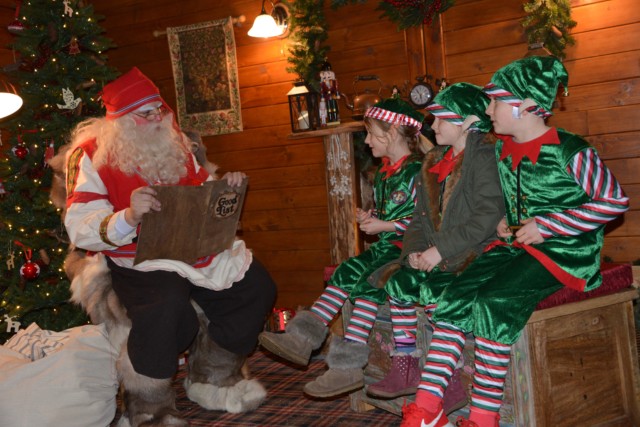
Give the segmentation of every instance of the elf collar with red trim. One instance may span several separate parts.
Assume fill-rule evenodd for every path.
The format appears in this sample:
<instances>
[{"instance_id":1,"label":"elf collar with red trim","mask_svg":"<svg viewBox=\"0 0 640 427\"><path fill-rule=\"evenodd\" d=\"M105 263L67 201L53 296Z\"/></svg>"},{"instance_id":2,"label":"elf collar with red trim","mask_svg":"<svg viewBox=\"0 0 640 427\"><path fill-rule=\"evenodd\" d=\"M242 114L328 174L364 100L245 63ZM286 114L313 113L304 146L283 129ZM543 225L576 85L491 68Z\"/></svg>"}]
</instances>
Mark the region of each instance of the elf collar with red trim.
<instances>
[{"instance_id":1,"label":"elf collar with red trim","mask_svg":"<svg viewBox=\"0 0 640 427\"><path fill-rule=\"evenodd\" d=\"M516 143L511 136L505 135L497 135L503 141L503 145L499 161L505 160L510 154L512 159L512 170L515 170L525 156L529 158L532 164L536 164L542 145L556 145L560 143L556 128L550 128L548 131L539 137L524 143Z\"/></svg>"}]
</instances>

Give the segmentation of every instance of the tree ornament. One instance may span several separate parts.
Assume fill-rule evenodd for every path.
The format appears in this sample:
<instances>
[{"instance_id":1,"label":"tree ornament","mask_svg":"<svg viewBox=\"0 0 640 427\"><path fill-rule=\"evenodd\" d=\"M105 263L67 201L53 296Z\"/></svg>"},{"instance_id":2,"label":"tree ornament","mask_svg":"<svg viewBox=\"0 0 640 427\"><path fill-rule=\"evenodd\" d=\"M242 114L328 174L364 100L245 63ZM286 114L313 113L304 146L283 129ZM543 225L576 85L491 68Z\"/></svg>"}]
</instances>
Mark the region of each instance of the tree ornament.
<instances>
[{"instance_id":1,"label":"tree ornament","mask_svg":"<svg viewBox=\"0 0 640 427\"><path fill-rule=\"evenodd\" d=\"M13 331L13 332L17 333L20 329L21 322L13 320L13 317L10 316L6 314L4 316L4 321L5 321L7 325L6 332L9 333Z\"/></svg>"},{"instance_id":2,"label":"tree ornament","mask_svg":"<svg viewBox=\"0 0 640 427\"><path fill-rule=\"evenodd\" d=\"M15 267L15 251L12 250L10 246L6 262L8 271L9 270L13 270Z\"/></svg>"},{"instance_id":3,"label":"tree ornament","mask_svg":"<svg viewBox=\"0 0 640 427\"><path fill-rule=\"evenodd\" d=\"M59 109L65 109L74 110L79 105L82 100L81 98L74 98L72 91L68 88L63 88L62 91L63 100L65 103L64 105L58 104L57 105Z\"/></svg>"},{"instance_id":4,"label":"tree ornament","mask_svg":"<svg viewBox=\"0 0 640 427\"><path fill-rule=\"evenodd\" d=\"M54 22L50 22L47 26L47 32L49 36L49 43L52 47L53 46L57 43L58 39L58 30Z\"/></svg>"},{"instance_id":5,"label":"tree ornament","mask_svg":"<svg viewBox=\"0 0 640 427\"><path fill-rule=\"evenodd\" d=\"M12 151L15 156L20 159L23 160L26 158L29 153L29 151L27 147L23 144L18 144L12 148Z\"/></svg>"},{"instance_id":6,"label":"tree ornament","mask_svg":"<svg viewBox=\"0 0 640 427\"><path fill-rule=\"evenodd\" d=\"M39 254L42 260L45 265L49 265L51 261L51 260L46 250L46 249L43 248L39 250Z\"/></svg>"},{"instance_id":7,"label":"tree ornament","mask_svg":"<svg viewBox=\"0 0 640 427\"><path fill-rule=\"evenodd\" d=\"M0 198L7 194L7 193L3 184L2 180L0 180Z\"/></svg>"},{"instance_id":8,"label":"tree ornament","mask_svg":"<svg viewBox=\"0 0 640 427\"><path fill-rule=\"evenodd\" d=\"M19 17L21 2L22 4L21 0L17 0L16 3L16 9L14 19L8 26L7 28L10 33L15 34L20 34L24 31L25 27L23 23L20 21Z\"/></svg>"},{"instance_id":9,"label":"tree ornament","mask_svg":"<svg viewBox=\"0 0 640 427\"><path fill-rule=\"evenodd\" d=\"M31 280L35 279L39 276L40 272L40 267L36 262L31 261L32 255L32 249L27 247L19 241L13 242L18 245L23 247L24 251L24 255L26 260L25 264L21 265L20 272L21 277L27 280Z\"/></svg>"},{"instance_id":10,"label":"tree ornament","mask_svg":"<svg viewBox=\"0 0 640 427\"><path fill-rule=\"evenodd\" d=\"M80 53L80 49L77 37L73 36L75 37L72 37L69 46L69 54L71 55L75 55Z\"/></svg>"},{"instance_id":11,"label":"tree ornament","mask_svg":"<svg viewBox=\"0 0 640 427\"><path fill-rule=\"evenodd\" d=\"M20 274L24 279L29 280L33 280L39 277L40 273L40 266L36 263L31 261L27 261L20 269Z\"/></svg>"},{"instance_id":12,"label":"tree ornament","mask_svg":"<svg viewBox=\"0 0 640 427\"><path fill-rule=\"evenodd\" d=\"M45 167L49 167L49 161L53 158L55 153L54 140L52 139L47 145L46 141L45 143L47 146L45 150L44 159L44 165Z\"/></svg>"},{"instance_id":13,"label":"tree ornament","mask_svg":"<svg viewBox=\"0 0 640 427\"><path fill-rule=\"evenodd\" d=\"M69 0L65 0L63 1L64 7L64 15L68 15L70 18L73 17L73 10L70 6L69 4L70 2Z\"/></svg>"}]
</instances>

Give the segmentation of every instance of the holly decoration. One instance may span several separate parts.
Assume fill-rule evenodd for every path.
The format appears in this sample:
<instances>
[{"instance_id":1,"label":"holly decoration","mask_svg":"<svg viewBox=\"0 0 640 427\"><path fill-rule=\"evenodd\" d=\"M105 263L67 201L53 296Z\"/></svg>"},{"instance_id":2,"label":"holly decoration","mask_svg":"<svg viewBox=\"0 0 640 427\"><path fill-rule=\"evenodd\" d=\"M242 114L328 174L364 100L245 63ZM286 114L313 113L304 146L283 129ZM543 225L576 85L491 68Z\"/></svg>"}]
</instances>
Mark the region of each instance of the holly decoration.
<instances>
[{"instance_id":1,"label":"holly decoration","mask_svg":"<svg viewBox=\"0 0 640 427\"><path fill-rule=\"evenodd\" d=\"M569 0L531 0L523 5L526 15L522 22L529 45L542 43L544 47L554 55L561 59L565 57L564 49L568 46L575 44L575 40L568 32L578 24L571 19L571 6Z\"/></svg>"},{"instance_id":2,"label":"holly decoration","mask_svg":"<svg viewBox=\"0 0 640 427\"><path fill-rule=\"evenodd\" d=\"M384 15L397 24L400 31L411 27L418 27L424 25L430 26L437 15L447 10L454 4L454 0L384 0L379 3L377 10L382 10Z\"/></svg>"}]
</instances>

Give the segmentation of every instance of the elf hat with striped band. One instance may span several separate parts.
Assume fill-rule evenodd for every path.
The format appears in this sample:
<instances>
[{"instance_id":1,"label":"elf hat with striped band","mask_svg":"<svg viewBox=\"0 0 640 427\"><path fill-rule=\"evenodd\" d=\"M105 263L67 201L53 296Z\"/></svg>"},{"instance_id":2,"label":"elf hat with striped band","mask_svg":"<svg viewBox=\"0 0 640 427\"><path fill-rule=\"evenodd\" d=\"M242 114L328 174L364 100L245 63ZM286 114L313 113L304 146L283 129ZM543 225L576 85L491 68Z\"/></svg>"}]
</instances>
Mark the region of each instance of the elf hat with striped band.
<instances>
[{"instance_id":1,"label":"elf hat with striped band","mask_svg":"<svg viewBox=\"0 0 640 427\"><path fill-rule=\"evenodd\" d=\"M558 58L551 56L530 56L515 61L497 70L493 76L490 83L485 86L484 91L490 96L518 107L524 100L529 99L539 107L544 110L550 115L557 93L559 85L563 84L565 97L568 93L568 72Z\"/></svg>"},{"instance_id":2,"label":"elf hat with striped band","mask_svg":"<svg viewBox=\"0 0 640 427\"><path fill-rule=\"evenodd\" d=\"M423 115L414 109L411 105L399 98L388 98L377 103L365 112L365 117L369 117L375 119L394 124L403 125L414 128L416 133L420 131L424 117Z\"/></svg>"},{"instance_id":3,"label":"elf hat with striped band","mask_svg":"<svg viewBox=\"0 0 640 427\"><path fill-rule=\"evenodd\" d=\"M107 119L114 119L136 110L149 103L159 101L165 104L160 95L159 90L151 80L147 77L137 68L133 67L130 71L104 86L102 93L102 99L107 111L106 115Z\"/></svg>"},{"instance_id":4,"label":"elf hat with striped band","mask_svg":"<svg viewBox=\"0 0 640 427\"><path fill-rule=\"evenodd\" d=\"M489 100L480 87L472 84L471 83L455 83L445 88L436 95L433 102L426 110L441 120L445 120L459 126L463 126L464 130L478 130L486 133L491 129L492 125L490 118L486 115L485 111L489 104Z\"/></svg>"}]
</instances>

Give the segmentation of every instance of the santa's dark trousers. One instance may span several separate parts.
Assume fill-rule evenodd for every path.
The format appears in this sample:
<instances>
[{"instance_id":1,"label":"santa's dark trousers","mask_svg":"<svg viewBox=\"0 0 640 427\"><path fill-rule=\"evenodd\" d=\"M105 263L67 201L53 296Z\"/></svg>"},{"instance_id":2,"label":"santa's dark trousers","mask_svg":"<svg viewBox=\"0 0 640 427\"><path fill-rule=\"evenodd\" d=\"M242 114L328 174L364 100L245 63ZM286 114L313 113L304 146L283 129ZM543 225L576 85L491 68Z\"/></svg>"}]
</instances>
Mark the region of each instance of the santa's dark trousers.
<instances>
[{"instance_id":1,"label":"santa's dark trousers","mask_svg":"<svg viewBox=\"0 0 640 427\"><path fill-rule=\"evenodd\" d=\"M199 323L195 310L191 303L191 298L200 306L209 320L209 336L219 345L227 350L240 355L248 355L256 346L258 334L262 331L267 313L272 309L276 293L276 287L268 272L255 258L243 279L235 283L228 289L216 291L196 286L175 272L161 271L144 272L118 266L107 258L114 290L126 309L132 325L127 344L128 353L134 369L139 374L158 379L170 378L176 373L178 356L187 349L197 334Z\"/></svg>"}]
</instances>

